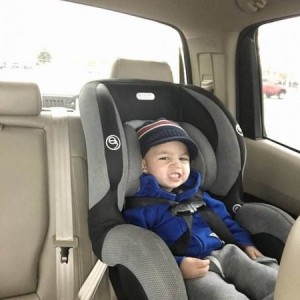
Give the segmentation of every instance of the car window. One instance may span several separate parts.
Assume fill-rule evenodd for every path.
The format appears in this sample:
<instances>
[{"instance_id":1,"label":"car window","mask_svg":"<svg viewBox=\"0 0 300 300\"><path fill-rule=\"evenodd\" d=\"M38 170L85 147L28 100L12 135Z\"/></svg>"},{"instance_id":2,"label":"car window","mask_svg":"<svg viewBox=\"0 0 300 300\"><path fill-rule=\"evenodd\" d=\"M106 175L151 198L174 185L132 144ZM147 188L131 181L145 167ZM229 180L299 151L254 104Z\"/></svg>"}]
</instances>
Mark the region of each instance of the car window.
<instances>
[{"instance_id":1,"label":"car window","mask_svg":"<svg viewBox=\"0 0 300 300\"><path fill-rule=\"evenodd\" d=\"M77 96L84 83L91 80L109 78L112 65L118 58L122 58L166 62L170 65L173 74L174 82L179 82L179 53L182 53L180 36L174 28L155 22L131 16L63 1L53 0L0 0L0 34L1 38L0 53L0 81L32 81L37 82L41 90L44 107L55 106L64 106L75 109Z\"/></svg>"},{"instance_id":2,"label":"car window","mask_svg":"<svg viewBox=\"0 0 300 300\"><path fill-rule=\"evenodd\" d=\"M300 120L299 116L300 110L300 59L299 55L300 51L300 38L299 34L300 22L300 17L290 19L277 21L259 27L258 34L259 55L261 66L261 76L262 80L261 85L262 89L265 137L271 139L294 149L300 150Z\"/></svg>"}]
</instances>

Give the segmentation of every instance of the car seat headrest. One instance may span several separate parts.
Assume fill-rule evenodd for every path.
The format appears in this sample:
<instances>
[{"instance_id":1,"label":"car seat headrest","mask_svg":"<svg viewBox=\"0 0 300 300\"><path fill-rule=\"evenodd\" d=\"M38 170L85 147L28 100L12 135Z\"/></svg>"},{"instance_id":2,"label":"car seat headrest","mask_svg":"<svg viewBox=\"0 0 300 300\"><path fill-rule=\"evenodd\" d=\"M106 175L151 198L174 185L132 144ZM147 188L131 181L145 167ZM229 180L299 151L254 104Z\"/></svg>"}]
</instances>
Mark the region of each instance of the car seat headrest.
<instances>
[{"instance_id":1,"label":"car seat headrest","mask_svg":"<svg viewBox=\"0 0 300 300\"><path fill-rule=\"evenodd\" d=\"M209 186L209 191L214 194L220 196L226 196L240 176L244 165L245 149L243 138L238 125L221 101L208 92L200 88L193 86L186 86L169 83L155 81L137 80L122 80L116 81L113 80L109 81L103 81L99 84L98 91L100 86L105 87L106 92L115 104L121 119L122 123L133 120L155 120L162 117L180 123L187 123L198 129L207 140L215 155L217 164L215 182ZM205 177L203 182L206 183Z\"/></svg>"},{"instance_id":2,"label":"car seat headrest","mask_svg":"<svg viewBox=\"0 0 300 300\"><path fill-rule=\"evenodd\" d=\"M34 83L8 82L0 82L0 115L19 116L30 116L39 115L41 111L42 107L42 101L40 91L38 86Z\"/></svg>"},{"instance_id":3,"label":"car seat headrest","mask_svg":"<svg viewBox=\"0 0 300 300\"><path fill-rule=\"evenodd\" d=\"M202 189L207 190L212 186L216 179L217 171L217 160L214 152L212 147L210 143L203 133L198 129L192 125L188 123L179 123L184 128L191 138L195 141L198 146L199 154L197 158L191 162L191 168L200 171L202 178Z\"/></svg>"},{"instance_id":4,"label":"car seat headrest","mask_svg":"<svg viewBox=\"0 0 300 300\"><path fill-rule=\"evenodd\" d=\"M162 81L173 82L173 77L171 69L169 65L165 62L146 61L140 60L134 60L119 58L113 65L111 72L111 78L120 79L146 79L158 80Z\"/></svg>"}]
</instances>

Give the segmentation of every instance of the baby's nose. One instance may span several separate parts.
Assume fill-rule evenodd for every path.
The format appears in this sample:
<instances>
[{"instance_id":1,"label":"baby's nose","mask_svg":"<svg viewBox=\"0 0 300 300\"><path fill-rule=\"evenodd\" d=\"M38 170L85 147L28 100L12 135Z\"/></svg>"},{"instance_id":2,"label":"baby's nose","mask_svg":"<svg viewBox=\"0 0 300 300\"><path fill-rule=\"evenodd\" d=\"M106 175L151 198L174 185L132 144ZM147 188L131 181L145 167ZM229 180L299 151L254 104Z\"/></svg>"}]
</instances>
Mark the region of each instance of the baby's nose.
<instances>
[{"instance_id":1,"label":"baby's nose","mask_svg":"<svg viewBox=\"0 0 300 300\"><path fill-rule=\"evenodd\" d=\"M180 165L180 160L178 159L174 159L172 162L172 166L174 166L179 167Z\"/></svg>"}]
</instances>

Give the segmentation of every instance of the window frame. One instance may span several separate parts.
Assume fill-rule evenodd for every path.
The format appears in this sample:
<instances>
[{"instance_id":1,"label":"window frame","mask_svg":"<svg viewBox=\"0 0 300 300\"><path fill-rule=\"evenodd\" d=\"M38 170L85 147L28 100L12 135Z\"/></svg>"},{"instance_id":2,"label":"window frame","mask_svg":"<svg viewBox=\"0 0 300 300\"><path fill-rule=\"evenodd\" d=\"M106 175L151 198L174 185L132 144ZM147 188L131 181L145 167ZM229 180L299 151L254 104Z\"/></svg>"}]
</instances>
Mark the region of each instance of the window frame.
<instances>
[{"instance_id":1,"label":"window frame","mask_svg":"<svg viewBox=\"0 0 300 300\"><path fill-rule=\"evenodd\" d=\"M257 40L256 36L258 27L262 24L256 24L256 25L246 28L240 35L238 40L236 58L236 116L245 136L252 139L260 139L264 137L263 120L263 111L261 89L261 73L257 48Z\"/></svg>"},{"instance_id":2,"label":"window frame","mask_svg":"<svg viewBox=\"0 0 300 300\"><path fill-rule=\"evenodd\" d=\"M255 140L265 139L272 142L294 151L300 153L300 149L296 149L286 144L282 143L267 136L264 125L264 109L262 87L262 83L263 81L258 46L258 30L260 26L277 21L286 20L296 17L300 17L300 15L293 15L286 18L279 18L270 20L267 22L258 23L244 29L240 34L237 45L236 60L236 117L243 131L245 137Z\"/></svg>"}]
</instances>

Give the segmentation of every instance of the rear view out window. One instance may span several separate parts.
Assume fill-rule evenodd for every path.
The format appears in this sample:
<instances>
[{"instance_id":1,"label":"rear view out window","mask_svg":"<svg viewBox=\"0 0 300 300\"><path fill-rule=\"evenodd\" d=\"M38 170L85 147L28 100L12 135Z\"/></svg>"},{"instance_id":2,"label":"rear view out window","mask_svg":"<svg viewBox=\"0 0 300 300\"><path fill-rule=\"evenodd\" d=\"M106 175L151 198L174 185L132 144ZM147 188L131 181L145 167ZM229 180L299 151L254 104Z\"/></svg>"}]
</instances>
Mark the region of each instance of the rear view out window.
<instances>
[{"instance_id":1,"label":"rear view out window","mask_svg":"<svg viewBox=\"0 0 300 300\"><path fill-rule=\"evenodd\" d=\"M263 105L265 136L268 138L278 142L294 149L300 150L300 76L300 37L299 33L300 23L300 17L278 21L264 25L259 28L258 34L259 52L261 65Z\"/></svg>"},{"instance_id":2,"label":"rear view out window","mask_svg":"<svg viewBox=\"0 0 300 300\"><path fill-rule=\"evenodd\" d=\"M76 108L76 98L83 84L91 80L109 78L113 63L119 58L165 62L170 65L175 83L179 81L179 55L181 47L181 40L177 31L168 26L155 22L87 6L56 0L0 0L0 34L1 38L0 51L0 81L32 81L37 82L43 95L44 107L57 106L65 106L69 108Z\"/></svg>"}]
</instances>

